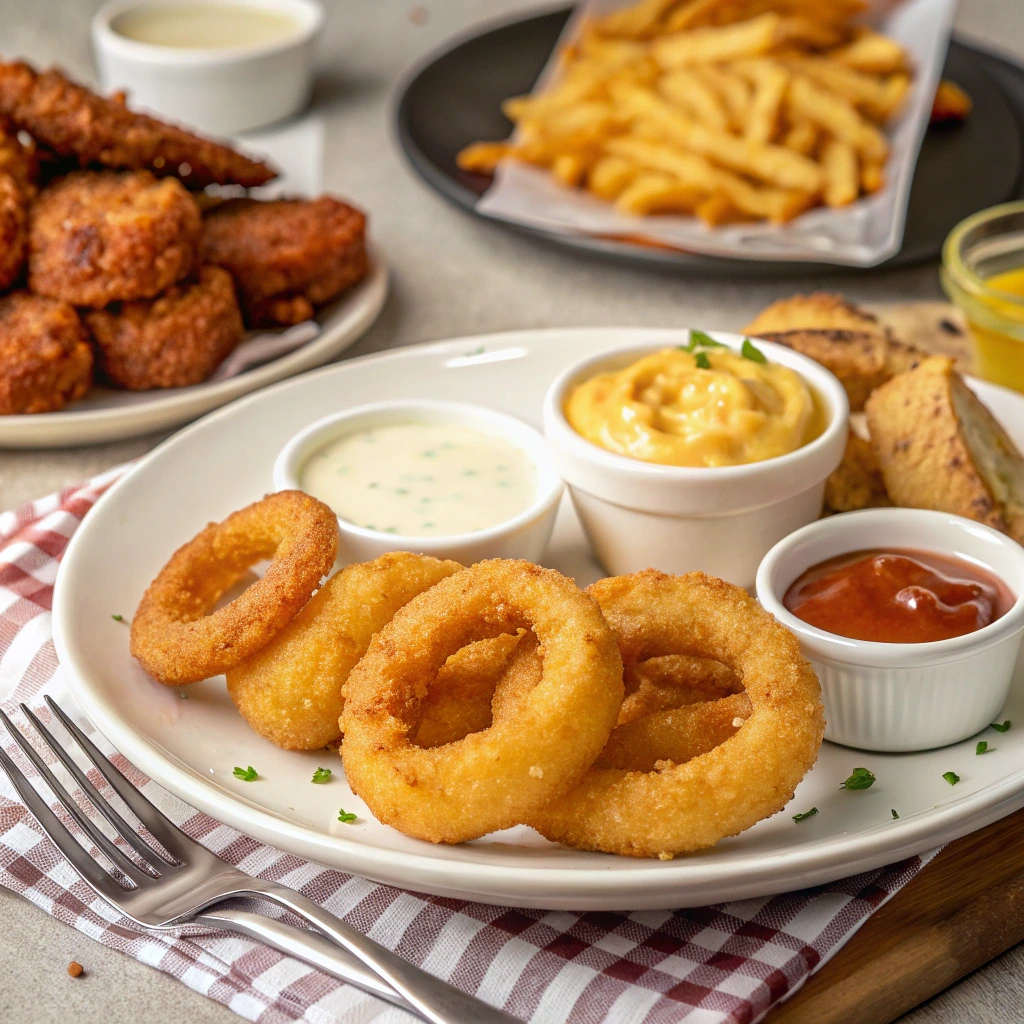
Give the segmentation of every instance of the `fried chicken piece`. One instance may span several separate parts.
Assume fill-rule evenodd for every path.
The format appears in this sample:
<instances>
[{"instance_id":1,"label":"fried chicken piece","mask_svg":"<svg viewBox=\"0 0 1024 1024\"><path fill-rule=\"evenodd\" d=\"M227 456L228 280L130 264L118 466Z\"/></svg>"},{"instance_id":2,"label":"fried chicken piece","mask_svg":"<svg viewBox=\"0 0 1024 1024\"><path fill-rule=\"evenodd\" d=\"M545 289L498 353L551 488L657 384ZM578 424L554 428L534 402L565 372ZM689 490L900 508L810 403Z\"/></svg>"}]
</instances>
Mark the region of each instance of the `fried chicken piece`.
<instances>
[{"instance_id":1,"label":"fried chicken piece","mask_svg":"<svg viewBox=\"0 0 1024 1024\"><path fill-rule=\"evenodd\" d=\"M364 277L368 269L365 241L366 218L360 211L332 197L322 196L313 200L287 200L265 201L237 199L220 204L203 217L202 260L227 268L234 279L248 326L298 323L311 317L317 307L331 300Z\"/></svg>"},{"instance_id":2,"label":"fried chicken piece","mask_svg":"<svg viewBox=\"0 0 1024 1024\"><path fill-rule=\"evenodd\" d=\"M842 462L826 480L824 504L828 512L843 512L890 505L878 461L871 442L850 431Z\"/></svg>"},{"instance_id":3,"label":"fried chicken piece","mask_svg":"<svg viewBox=\"0 0 1024 1024\"><path fill-rule=\"evenodd\" d=\"M195 263L202 223L196 204L182 185L174 179L157 180L147 171L130 172L75 172L43 190L31 208L29 234L29 285L32 291L81 306L101 308L113 302L153 297L189 273Z\"/></svg>"},{"instance_id":4,"label":"fried chicken piece","mask_svg":"<svg viewBox=\"0 0 1024 1024\"><path fill-rule=\"evenodd\" d=\"M66 303L20 291L0 298L0 415L51 412L82 396L89 388L92 380L93 356L86 332L74 308Z\"/></svg>"},{"instance_id":5,"label":"fried chicken piece","mask_svg":"<svg viewBox=\"0 0 1024 1024\"><path fill-rule=\"evenodd\" d=\"M35 197L40 178L40 162L42 155L34 143L23 143L13 125L0 121L0 173L10 174L28 201Z\"/></svg>"},{"instance_id":6,"label":"fried chicken piece","mask_svg":"<svg viewBox=\"0 0 1024 1024\"><path fill-rule=\"evenodd\" d=\"M894 377L870 396L866 409L869 431L889 496L899 506L934 509L970 518L1000 530L1020 542L1024 541L1024 459L1008 435L955 371L950 357L930 357L913 370Z\"/></svg>"},{"instance_id":7,"label":"fried chicken piece","mask_svg":"<svg viewBox=\"0 0 1024 1024\"><path fill-rule=\"evenodd\" d=\"M0 171L0 290L7 290L18 280L24 268L28 246L28 210L25 194L11 174Z\"/></svg>"},{"instance_id":8,"label":"fried chicken piece","mask_svg":"<svg viewBox=\"0 0 1024 1024\"><path fill-rule=\"evenodd\" d=\"M96 345L99 365L105 377L114 385L131 390L144 390L192 385L204 381L242 339L244 331L232 280L227 271L211 266L201 266L195 278L173 286L154 300L128 302L83 314Z\"/></svg>"},{"instance_id":9,"label":"fried chicken piece","mask_svg":"<svg viewBox=\"0 0 1024 1024\"><path fill-rule=\"evenodd\" d=\"M115 169L148 169L160 176L177 176L195 190L211 184L236 184L248 187L261 185L275 177L275 172L265 164L245 156L227 146L199 137L184 129L127 109L121 95L106 99L73 82L56 68L40 73L23 62L0 63L0 113L60 156L74 156L82 167L96 163Z\"/></svg>"}]
</instances>

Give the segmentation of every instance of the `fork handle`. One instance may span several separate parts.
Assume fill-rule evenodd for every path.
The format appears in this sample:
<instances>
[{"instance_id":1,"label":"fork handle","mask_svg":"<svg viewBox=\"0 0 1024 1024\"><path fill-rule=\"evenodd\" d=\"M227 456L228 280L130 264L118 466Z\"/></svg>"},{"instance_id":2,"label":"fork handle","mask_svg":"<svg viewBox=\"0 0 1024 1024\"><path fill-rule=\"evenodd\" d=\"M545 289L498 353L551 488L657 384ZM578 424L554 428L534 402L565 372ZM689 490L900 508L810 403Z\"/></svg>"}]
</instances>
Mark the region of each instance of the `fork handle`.
<instances>
[{"instance_id":1,"label":"fork handle","mask_svg":"<svg viewBox=\"0 0 1024 1024\"><path fill-rule=\"evenodd\" d=\"M252 912L225 908L211 908L189 922L246 935L306 963L342 981L358 987L376 997L390 1002L408 1011L417 1012L378 975L318 932L298 928L281 921Z\"/></svg>"},{"instance_id":2,"label":"fork handle","mask_svg":"<svg viewBox=\"0 0 1024 1024\"><path fill-rule=\"evenodd\" d=\"M374 972L404 998L411 1009L432 1024L523 1024L519 1020L502 1010L494 1007L419 968L353 928L297 891L260 879L250 879L252 895L264 897L292 911L333 940Z\"/></svg>"}]
</instances>

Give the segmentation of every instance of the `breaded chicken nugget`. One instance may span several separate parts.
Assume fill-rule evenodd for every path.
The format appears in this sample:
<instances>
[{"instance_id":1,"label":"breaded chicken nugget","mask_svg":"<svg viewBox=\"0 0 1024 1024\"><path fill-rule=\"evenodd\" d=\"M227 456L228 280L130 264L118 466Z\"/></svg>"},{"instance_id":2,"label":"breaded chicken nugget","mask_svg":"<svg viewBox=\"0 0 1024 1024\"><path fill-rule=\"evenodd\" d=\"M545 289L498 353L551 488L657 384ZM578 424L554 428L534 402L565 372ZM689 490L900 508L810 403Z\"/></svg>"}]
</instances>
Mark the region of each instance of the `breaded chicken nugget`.
<instances>
[{"instance_id":1,"label":"breaded chicken nugget","mask_svg":"<svg viewBox=\"0 0 1024 1024\"><path fill-rule=\"evenodd\" d=\"M138 390L184 386L204 381L242 339L243 327L232 281L228 272L216 267L203 265L196 276L174 286L153 300L115 304L107 309L85 313L84 318L96 344L99 366L110 382L125 389Z\"/></svg>"},{"instance_id":2,"label":"breaded chicken nugget","mask_svg":"<svg viewBox=\"0 0 1024 1024\"><path fill-rule=\"evenodd\" d=\"M86 332L75 310L69 304L24 292L16 292L0 298L0 414L39 413L57 410L85 393L92 381L93 356Z\"/></svg>"},{"instance_id":3,"label":"breaded chicken nugget","mask_svg":"<svg viewBox=\"0 0 1024 1024\"><path fill-rule=\"evenodd\" d=\"M28 245L28 212L25 194L11 174L0 171L0 290L7 290L17 281L24 268Z\"/></svg>"},{"instance_id":4,"label":"breaded chicken nugget","mask_svg":"<svg viewBox=\"0 0 1024 1024\"><path fill-rule=\"evenodd\" d=\"M197 190L213 183L259 186L276 176L268 165L240 154L228 146L201 138L182 128L127 109L122 94L106 99L69 80L57 68L39 73L23 62L0 63L0 113L62 157L74 156L82 167L95 163L118 169L148 169L161 176L177 176Z\"/></svg>"},{"instance_id":5,"label":"breaded chicken nugget","mask_svg":"<svg viewBox=\"0 0 1024 1024\"><path fill-rule=\"evenodd\" d=\"M897 506L938 510L973 519L1010 535L1019 543L1024 543L1024 459L1007 433L956 372L950 357L937 356L926 359L915 370L897 375L873 393L866 406L868 426L888 494Z\"/></svg>"},{"instance_id":6,"label":"breaded chicken nugget","mask_svg":"<svg viewBox=\"0 0 1024 1024\"><path fill-rule=\"evenodd\" d=\"M250 199L231 200L214 208L203 217L202 260L224 267L233 276L248 325L295 324L312 316L315 308L331 300L365 276L368 267L365 240L366 215L334 198L322 196L314 200L282 200L263 202Z\"/></svg>"},{"instance_id":7,"label":"breaded chicken nugget","mask_svg":"<svg viewBox=\"0 0 1024 1024\"><path fill-rule=\"evenodd\" d=\"M817 292L809 295L799 294L774 302L759 313L744 329L745 333L763 336L764 332L774 333L806 329L815 330L836 330L875 333L892 338L891 332L881 323L875 315L851 303L842 296L828 293Z\"/></svg>"},{"instance_id":8,"label":"breaded chicken nugget","mask_svg":"<svg viewBox=\"0 0 1024 1024\"><path fill-rule=\"evenodd\" d=\"M101 308L115 301L151 298L188 274L195 262L202 222L194 201L180 183L170 178L159 181L146 171L132 172L75 172L45 188L31 208L29 232L29 285L32 291L81 306Z\"/></svg>"},{"instance_id":9,"label":"breaded chicken nugget","mask_svg":"<svg viewBox=\"0 0 1024 1024\"><path fill-rule=\"evenodd\" d=\"M824 502L826 510L833 512L843 512L891 505L877 459L871 442L850 431L842 462L826 479Z\"/></svg>"},{"instance_id":10,"label":"breaded chicken nugget","mask_svg":"<svg viewBox=\"0 0 1024 1024\"><path fill-rule=\"evenodd\" d=\"M0 171L10 175L21 189L27 200L34 198L40 178L40 160L42 155L37 147L31 140L24 142L19 138L17 129L11 124L0 120Z\"/></svg>"}]
</instances>

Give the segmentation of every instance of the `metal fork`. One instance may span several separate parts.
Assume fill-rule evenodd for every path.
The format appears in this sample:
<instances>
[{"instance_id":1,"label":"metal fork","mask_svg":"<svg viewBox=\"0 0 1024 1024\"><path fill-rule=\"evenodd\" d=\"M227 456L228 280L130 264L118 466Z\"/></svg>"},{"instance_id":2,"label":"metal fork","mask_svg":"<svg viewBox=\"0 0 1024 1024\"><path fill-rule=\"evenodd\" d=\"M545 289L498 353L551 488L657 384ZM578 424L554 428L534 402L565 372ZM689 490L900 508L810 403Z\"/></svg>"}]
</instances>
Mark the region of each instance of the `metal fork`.
<instances>
[{"instance_id":1,"label":"metal fork","mask_svg":"<svg viewBox=\"0 0 1024 1024\"><path fill-rule=\"evenodd\" d=\"M102 866L70 832L6 752L0 749L0 764L46 834L98 895L143 927L166 931L188 923L208 924L253 936L417 1014L432 1024L517 1024L517 1019L409 963L291 888L245 874L191 839L137 790L48 696L47 704L95 767L166 852L156 849L109 804L74 760L25 704L19 705L22 712L100 814L138 856L138 862L113 842L81 809L28 740L2 710L0 719L62 806L122 877L117 877ZM214 905L236 897L261 897L291 911L323 934L319 935L261 915L231 908L210 910Z\"/></svg>"}]
</instances>

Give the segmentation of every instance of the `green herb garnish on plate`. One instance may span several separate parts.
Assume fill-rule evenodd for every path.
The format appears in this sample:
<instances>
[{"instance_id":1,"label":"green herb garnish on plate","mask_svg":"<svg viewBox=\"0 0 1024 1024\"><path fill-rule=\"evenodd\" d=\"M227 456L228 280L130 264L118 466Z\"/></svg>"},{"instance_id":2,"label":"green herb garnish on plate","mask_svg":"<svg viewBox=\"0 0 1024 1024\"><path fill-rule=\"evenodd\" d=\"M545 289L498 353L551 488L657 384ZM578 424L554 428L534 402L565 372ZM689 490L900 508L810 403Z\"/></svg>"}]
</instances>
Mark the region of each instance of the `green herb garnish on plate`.
<instances>
[{"instance_id":1,"label":"green herb garnish on plate","mask_svg":"<svg viewBox=\"0 0 1024 1024\"><path fill-rule=\"evenodd\" d=\"M874 774L866 768L859 767L854 769L852 773L846 781L841 784L840 789L857 790L865 790L871 787L876 780Z\"/></svg>"},{"instance_id":2,"label":"green herb garnish on plate","mask_svg":"<svg viewBox=\"0 0 1024 1024\"><path fill-rule=\"evenodd\" d=\"M959 775L951 771L946 771L942 777L952 786L956 785L961 780Z\"/></svg>"},{"instance_id":3,"label":"green herb garnish on plate","mask_svg":"<svg viewBox=\"0 0 1024 1024\"><path fill-rule=\"evenodd\" d=\"M357 815L353 813L347 812L343 809L339 809L338 821L344 823L351 823L357 819Z\"/></svg>"},{"instance_id":4,"label":"green herb garnish on plate","mask_svg":"<svg viewBox=\"0 0 1024 1024\"><path fill-rule=\"evenodd\" d=\"M979 741L976 746L976 755L981 755L989 752L993 752L996 748L991 748L987 742L988 741Z\"/></svg>"},{"instance_id":5,"label":"green herb garnish on plate","mask_svg":"<svg viewBox=\"0 0 1024 1024\"><path fill-rule=\"evenodd\" d=\"M1011 726L1011 720L1006 720L1001 723L992 723L991 727L997 731L1003 733L1009 730Z\"/></svg>"},{"instance_id":6,"label":"green herb garnish on plate","mask_svg":"<svg viewBox=\"0 0 1024 1024\"><path fill-rule=\"evenodd\" d=\"M235 767L233 771L234 777L247 782L255 781L259 776L255 769L251 765L246 768Z\"/></svg>"},{"instance_id":7,"label":"green herb garnish on plate","mask_svg":"<svg viewBox=\"0 0 1024 1024\"><path fill-rule=\"evenodd\" d=\"M891 809L891 814L893 819L899 819L899 815L896 811L895 809Z\"/></svg>"},{"instance_id":8,"label":"green herb garnish on plate","mask_svg":"<svg viewBox=\"0 0 1024 1024\"><path fill-rule=\"evenodd\" d=\"M327 782L331 778L332 772L329 768L318 767L313 773L311 781L315 784L322 784Z\"/></svg>"},{"instance_id":9,"label":"green herb garnish on plate","mask_svg":"<svg viewBox=\"0 0 1024 1024\"><path fill-rule=\"evenodd\" d=\"M792 817L795 822L801 822L819 813L817 807L812 807L809 811L797 814Z\"/></svg>"}]
</instances>

